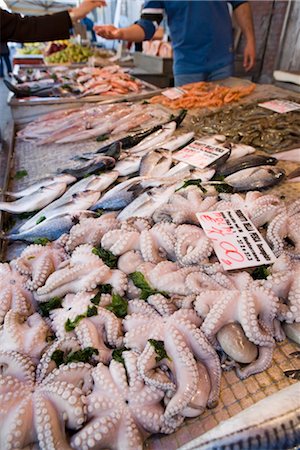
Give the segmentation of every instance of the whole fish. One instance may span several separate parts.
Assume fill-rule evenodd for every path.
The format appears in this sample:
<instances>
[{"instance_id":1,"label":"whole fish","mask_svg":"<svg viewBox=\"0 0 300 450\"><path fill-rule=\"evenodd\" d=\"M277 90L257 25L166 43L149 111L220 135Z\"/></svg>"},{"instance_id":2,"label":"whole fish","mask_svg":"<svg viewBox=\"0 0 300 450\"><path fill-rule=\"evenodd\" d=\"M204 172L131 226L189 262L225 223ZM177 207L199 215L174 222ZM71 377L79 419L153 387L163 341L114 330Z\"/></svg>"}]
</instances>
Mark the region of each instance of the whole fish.
<instances>
[{"instance_id":1,"label":"whole fish","mask_svg":"<svg viewBox=\"0 0 300 450\"><path fill-rule=\"evenodd\" d=\"M39 224L40 222L59 215L69 213L74 213L80 210L87 210L95 203L96 203L100 195L100 193L96 191L84 191L82 192L75 193L70 197L66 198L64 203L58 205L54 208L43 209L24 224L18 230L19 234L20 233L31 230Z\"/></svg>"},{"instance_id":2,"label":"whole fish","mask_svg":"<svg viewBox=\"0 0 300 450\"><path fill-rule=\"evenodd\" d=\"M242 157L253 153L257 151L256 150L254 147L244 144L238 143L239 144L231 143L230 142L231 148L231 153L229 158L228 161L232 161L234 159L240 158Z\"/></svg>"},{"instance_id":3,"label":"whole fish","mask_svg":"<svg viewBox=\"0 0 300 450\"><path fill-rule=\"evenodd\" d=\"M178 150L187 145L193 140L195 134L194 132L190 132L175 137L169 140L161 145L161 148L166 150L173 151Z\"/></svg>"},{"instance_id":4,"label":"whole fish","mask_svg":"<svg viewBox=\"0 0 300 450\"><path fill-rule=\"evenodd\" d=\"M300 382L297 382L263 399L227 420L221 422L219 425L183 446L178 450L238 450L276 450L299 449L300 443Z\"/></svg>"},{"instance_id":5,"label":"whole fish","mask_svg":"<svg viewBox=\"0 0 300 450\"><path fill-rule=\"evenodd\" d=\"M20 191L16 192L7 191L6 194L7 194L12 197L16 198L20 198L25 196L30 195L35 192L39 189L53 184L57 182L62 182L67 184L65 185L68 185L75 182L76 178L70 175L66 174L62 174L56 176L45 178L35 183Z\"/></svg>"},{"instance_id":6,"label":"whole fish","mask_svg":"<svg viewBox=\"0 0 300 450\"><path fill-rule=\"evenodd\" d=\"M83 211L77 211L74 213L67 213L69 212L62 213L43 221L31 229L25 231L21 233L9 234L4 238L11 241L18 241L34 242L38 238L46 238L52 241L57 239L63 234L69 232L73 225L78 224L79 219L83 217L90 217L94 215L94 213L90 211L81 210Z\"/></svg>"},{"instance_id":7,"label":"whole fish","mask_svg":"<svg viewBox=\"0 0 300 450\"><path fill-rule=\"evenodd\" d=\"M58 173L66 173L76 177L81 178L87 175L92 174L96 172L111 169L115 166L116 159L110 156L106 156L99 154L101 155L96 155L93 159L74 161L64 168L58 169Z\"/></svg>"},{"instance_id":8,"label":"whole fish","mask_svg":"<svg viewBox=\"0 0 300 450\"><path fill-rule=\"evenodd\" d=\"M170 137L174 132L176 128L176 122L172 121L163 126L161 129L143 139L140 143L130 149L130 153L133 154L144 152L150 149L154 149L158 147Z\"/></svg>"},{"instance_id":9,"label":"whole fish","mask_svg":"<svg viewBox=\"0 0 300 450\"><path fill-rule=\"evenodd\" d=\"M120 176L125 176L133 174L139 171L140 165L142 158L142 156L127 156L123 159L119 160L116 164L114 170L118 171Z\"/></svg>"},{"instance_id":10,"label":"whole fish","mask_svg":"<svg viewBox=\"0 0 300 450\"><path fill-rule=\"evenodd\" d=\"M97 154L101 153L102 155L114 157L112 158L117 159L120 155L122 146L120 141L114 141L114 142L105 146L100 148L100 149L95 152L89 152L78 155L75 156L70 159L75 161L79 160L86 160L95 158Z\"/></svg>"},{"instance_id":11,"label":"whole fish","mask_svg":"<svg viewBox=\"0 0 300 450\"><path fill-rule=\"evenodd\" d=\"M278 161L276 158L262 155L247 155L240 158L235 159L231 160L228 160L222 165L217 168L217 174L223 176L227 176L241 170L253 167L271 165L276 165Z\"/></svg>"},{"instance_id":12,"label":"whole fish","mask_svg":"<svg viewBox=\"0 0 300 450\"><path fill-rule=\"evenodd\" d=\"M140 170L139 172L140 176L150 176L155 177L153 176L159 177L163 176L170 168L172 164L172 157L170 152L164 152L164 153L159 150L153 150L148 153L142 157L140 165Z\"/></svg>"},{"instance_id":13,"label":"whole fish","mask_svg":"<svg viewBox=\"0 0 300 450\"><path fill-rule=\"evenodd\" d=\"M285 176L285 170L271 166L262 166L258 167L250 168L241 170L225 178L223 181L234 188L235 192L239 192L265 189L273 186L277 184L283 180Z\"/></svg>"},{"instance_id":14,"label":"whole fish","mask_svg":"<svg viewBox=\"0 0 300 450\"><path fill-rule=\"evenodd\" d=\"M168 201L170 197L175 191L178 185L178 181L176 183L166 186L157 187L145 192L140 195L119 213L118 218L120 220L126 220L131 217L137 216L138 217L151 217L155 210L164 203Z\"/></svg>"},{"instance_id":15,"label":"whole fish","mask_svg":"<svg viewBox=\"0 0 300 450\"><path fill-rule=\"evenodd\" d=\"M96 191L98 194L98 198L99 198L101 191L104 190L117 179L118 173L114 171L110 171L110 172L99 175L92 175L79 181L70 187L61 197L50 204L44 208L37 214L28 220L23 224L19 227L13 229L13 231L24 231L36 225L36 221L42 216L47 216L48 212L53 209L56 209L60 206L66 204L73 199L73 194L78 194L85 191ZM89 209L89 207L85 206L79 209Z\"/></svg>"},{"instance_id":16,"label":"whole fish","mask_svg":"<svg viewBox=\"0 0 300 450\"><path fill-rule=\"evenodd\" d=\"M67 185L66 183L61 183L57 182L59 183L54 183L48 186L39 188L39 189L31 194L12 202L0 202L0 210L9 212L15 214L19 214L25 212L31 212L42 208L50 203L65 192Z\"/></svg>"},{"instance_id":17,"label":"whole fish","mask_svg":"<svg viewBox=\"0 0 300 450\"><path fill-rule=\"evenodd\" d=\"M300 148L297 148L293 149L277 153L276 152L276 157L279 161L280 160L292 161L300 163Z\"/></svg>"}]
</instances>

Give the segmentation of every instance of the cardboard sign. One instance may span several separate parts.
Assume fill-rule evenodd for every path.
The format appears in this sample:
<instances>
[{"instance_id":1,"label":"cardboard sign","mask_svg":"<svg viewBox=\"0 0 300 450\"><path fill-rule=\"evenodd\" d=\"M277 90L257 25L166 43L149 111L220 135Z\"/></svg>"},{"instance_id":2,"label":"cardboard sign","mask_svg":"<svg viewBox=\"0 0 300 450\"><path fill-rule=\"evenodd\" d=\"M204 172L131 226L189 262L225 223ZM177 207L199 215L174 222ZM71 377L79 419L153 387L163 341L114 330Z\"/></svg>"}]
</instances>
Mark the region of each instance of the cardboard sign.
<instances>
[{"instance_id":1,"label":"cardboard sign","mask_svg":"<svg viewBox=\"0 0 300 450\"><path fill-rule=\"evenodd\" d=\"M224 211L212 211L197 213L197 217L202 227L206 234L213 242L214 250L220 262L225 270L231 270L268 264L275 262L276 258L272 251L259 232L253 224L241 210L228 210Z\"/></svg>"},{"instance_id":2,"label":"cardboard sign","mask_svg":"<svg viewBox=\"0 0 300 450\"><path fill-rule=\"evenodd\" d=\"M183 94L184 96L185 92L183 89L175 87L176 88L171 88L166 90L162 92L162 94L171 100L174 100L180 98Z\"/></svg>"},{"instance_id":3,"label":"cardboard sign","mask_svg":"<svg viewBox=\"0 0 300 450\"><path fill-rule=\"evenodd\" d=\"M228 149L223 147L210 144L199 140L195 140L182 149L173 154L173 158L177 160L182 161L186 163L194 166L198 168L202 169L207 167L225 154L229 151Z\"/></svg>"},{"instance_id":4,"label":"cardboard sign","mask_svg":"<svg viewBox=\"0 0 300 450\"><path fill-rule=\"evenodd\" d=\"M276 99L266 102L257 104L264 108L274 111L278 113L285 113L296 110L300 109L300 104L288 100L280 99Z\"/></svg>"}]
</instances>

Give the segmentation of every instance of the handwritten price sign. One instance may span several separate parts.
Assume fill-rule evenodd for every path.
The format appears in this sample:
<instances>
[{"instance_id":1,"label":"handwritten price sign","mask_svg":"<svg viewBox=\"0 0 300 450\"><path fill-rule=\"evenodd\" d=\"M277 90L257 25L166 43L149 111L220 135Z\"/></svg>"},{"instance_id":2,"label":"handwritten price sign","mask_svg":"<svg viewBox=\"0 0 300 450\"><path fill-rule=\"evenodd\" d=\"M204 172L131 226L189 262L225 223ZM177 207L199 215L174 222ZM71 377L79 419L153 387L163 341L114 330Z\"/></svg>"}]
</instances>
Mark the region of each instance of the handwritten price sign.
<instances>
[{"instance_id":1,"label":"handwritten price sign","mask_svg":"<svg viewBox=\"0 0 300 450\"><path fill-rule=\"evenodd\" d=\"M257 266L265 264L271 264L277 259L257 229L241 210L228 210L226 211L212 211L201 213L197 213L197 217L202 227L206 234L213 242L215 252L220 262L225 270L231 270Z\"/></svg>"},{"instance_id":2,"label":"handwritten price sign","mask_svg":"<svg viewBox=\"0 0 300 450\"><path fill-rule=\"evenodd\" d=\"M266 102L260 103L258 105L264 108L274 111L278 113L285 113L296 110L300 109L300 104L290 101L282 99L277 99Z\"/></svg>"},{"instance_id":3,"label":"handwritten price sign","mask_svg":"<svg viewBox=\"0 0 300 450\"><path fill-rule=\"evenodd\" d=\"M191 143L182 149L173 154L174 159L178 160L202 169L207 167L225 154L229 151L227 148L217 146L198 140L196 140Z\"/></svg>"}]
</instances>

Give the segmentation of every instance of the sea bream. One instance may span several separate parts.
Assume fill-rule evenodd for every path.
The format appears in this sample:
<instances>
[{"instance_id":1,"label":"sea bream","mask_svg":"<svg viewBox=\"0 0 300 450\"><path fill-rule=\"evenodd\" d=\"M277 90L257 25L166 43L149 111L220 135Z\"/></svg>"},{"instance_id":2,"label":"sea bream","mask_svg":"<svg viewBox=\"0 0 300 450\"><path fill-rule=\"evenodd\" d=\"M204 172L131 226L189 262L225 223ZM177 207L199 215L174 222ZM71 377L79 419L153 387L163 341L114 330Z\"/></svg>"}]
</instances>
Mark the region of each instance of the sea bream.
<instances>
[{"instance_id":1,"label":"sea bream","mask_svg":"<svg viewBox=\"0 0 300 450\"><path fill-rule=\"evenodd\" d=\"M21 198L15 201L9 202L0 202L0 210L16 214L38 210L44 207L62 195L66 191L67 184L62 182L57 182L45 187L41 187L36 191L31 194Z\"/></svg>"},{"instance_id":2,"label":"sea bream","mask_svg":"<svg viewBox=\"0 0 300 450\"><path fill-rule=\"evenodd\" d=\"M239 192L265 189L273 186L277 184L283 180L285 176L285 170L272 166L260 166L246 169L238 171L226 177L223 181L234 188L235 192Z\"/></svg>"},{"instance_id":3,"label":"sea bream","mask_svg":"<svg viewBox=\"0 0 300 450\"><path fill-rule=\"evenodd\" d=\"M39 189L53 184L57 182L63 182L67 185L74 183L77 179L73 176L66 174L60 174L62 175L58 175L51 177L49 177L42 179L22 190L17 192L7 191L6 194L12 197L16 198L20 198L31 194L35 192Z\"/></svg>"},{"instance_id":4,"label":"sea bream","mask_svg":"<svg viewBox=\"0 0 300 450\"><path fill-rule=\"evenodd\" d=\"M299 449L300 443L300 382L297 382L261 400L227 420L223 421L218 425L209 431L179 448L179 450L286 450L294 450Z\"/></svg>"}]
</instances>

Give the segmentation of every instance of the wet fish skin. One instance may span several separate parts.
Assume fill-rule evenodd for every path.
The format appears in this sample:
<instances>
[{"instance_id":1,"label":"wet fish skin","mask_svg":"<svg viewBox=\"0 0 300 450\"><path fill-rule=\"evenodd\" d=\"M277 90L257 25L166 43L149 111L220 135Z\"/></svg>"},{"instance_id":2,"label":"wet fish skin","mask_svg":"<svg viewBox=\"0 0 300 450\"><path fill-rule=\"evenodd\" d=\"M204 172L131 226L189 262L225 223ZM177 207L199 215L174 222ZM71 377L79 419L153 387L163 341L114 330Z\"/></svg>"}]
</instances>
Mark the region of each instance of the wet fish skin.
<instances>
[{"instance_id":1,"label":"wet fish skin","mask_svg":"<svg viewBox=\"0 0 300 450\"><path fill-rule=\"evenodd\" d=\"M59 183L54 183L48 186L39 188L38 190L29 195L22 197L15 201L11 202L0 202L0 210L8 212L15 214L19 214L25 212L30 212L41 209L50 203L65 192L67 185L66 183L61 183L57 182Z\"/></svg>"},{"instance_id":2,"label":"wet fish skin","mask_svg":"<svg viewBox=\"0 0 300 450\"><path fill-rule=\"evenodd\" d=\"M57 239L63 234L68 232L78 221L79 217L88 217L93 216L92 211L79 211L73 214L69 213L63 213L44 221L37 225L33 228L26 231L20 233L8 234L4 239L11 241L19 241L34 242L38 238L46 238L52 241Z\"/></svg>"},{"instance_id":3,"label":"wet fish skin","mask_svg":"<svg viewBox=\"0 0 300 450\"><path fill-rule=\"evenodd\" d=\"M20 198L25 196L30 195L35 192L39 189L53 184L57 182L63 182L67 184L68 185L75 182L77 179L74 177L70 175L66 174L61 174L63 175L59 175L43 179L35 183L20 191L16 192L7 191L6 194L12 197L16 198Z\"/></svg>"},{"instance_id":4,"label":"wet fish skin","mask_svg":"<svg viewBox=\"0 0 300 450\"><path fill-rule=\"evenodd\" d=\"M127 157L123 159L118 161L115 166L115 170L118 171L120 176L125 176L130 175L137 172L139 170L142 157L140 156L127 156Z\"/></svg>"},{"instance_id":5,"label":"wet fish skin","mask_svg":"<svg viewBox=\"0 0 300 450\"><path fill-rule=\"evenodd\" d=\"M227 176L232 174L240 170L241 170L253 167L271 165L276 165L278 161L276 158L268 156L260 155L247 155L233 160L229 160L223 165L219 166L217 170L217 174L223 176Z\"/></svg>"},{"instance_id":6,"label":"wet fish skin","mask_svg":"<svg viewBox=\"0 0 300 450\"><path fill-rule=\"evenodd\" d=\"M101 209L108 210L118 210L128 205L134 198L134 192L131 188L146 178L144 177L135 177L120 183L104 194L103 197L92 206L91 210Z\"/></svg>"},{"instance_id":7,"label":"wet fish skin","mask_svg":"<svg viewBox=\"0 0 300 450\"><path fill-rule=\"evenodd\" d=\"M149 149L154 149L158 147L169 138L174 132L176 128L176 121L171 121L173 122L169 122L160 129L154 133L149 135L138 144L130 149L130 154L134 154L143 152Z\"/></svg>"},{"instance_id":8,"label":"wet fish skin","mask_svg":"<svg viewBox=\"0 0 300 450\"><path fill-rule=\"evenodd\" d=\"M183 446L178 450L233 450L237 449L244 450L294 450L299 449L300 441L300 382L297 382L263 399L227 420L223 421L218 425L206 433Z\"/></svg>"},{"instance_id":9,"label":"wet fish skin","mask_svg":"<svg viewBox=\"0 0 300 450\"><path fill-rule=\"evenodd\" d=\"M70 163L70 167L66 167L61 169L58 169L58 173L64 173L69 174L77 178L81 178L87 175L95 173L99 171L111 169L115 166L116 160L110 156L96 155L95 158L87 160L82 161L78 161L72 166Z\"/></svg>"},{"instance_id":10,"label":"wet fish skin","mask_svg":"<svg viewBox=\"0 0 300 450\"><path fill-rule=\"evenodd\" d=\"M114 142L103 147L94 152L83 153L83 154L72 157L71 159L75 161L86 160L92 159L96 157L96 154L101 154L106 156L110 156L117 160L120 157L122 145L120 141L114 141Z\"/></svg>"},{"instance_id":11,"label":"wet fish skin","mask_svg":"<svg viewBox=\"0 0 300 450\"><path fill-rule=\"evenodd\" d=\"M141 176L155 176L159 177L164 175L170 169L172 162L172 158L170 153L166 154L158 150L153 150L142 157L140 165L140 170L139 172Z\"/></svg>"},{"instance_id":12,"label":"wet fish skin","mask_svg":"<svg viewBox=\"0 0 300 450\"><path fill-rule=\"evenodd\" d=\"M240 192L254 190L261 190L266 189L275 185L282 181L285 177L285 172L283 169L277 168L273 166L260 166L258 167L250 168L241 170L229 176L224 178L224 182L233 187L235 192Z\"/></svg>"},{"instance_id":13,"label":"wet fish skin","mask_svg":"<svg viewBox=\"0 0 300 450\"><path fill-rule=\"evenodd\" d=\"M292 161L300 163L300 147L285 151L277 153L276 154L276 158L280 160Z\"/></svg>"}]
</instances>

